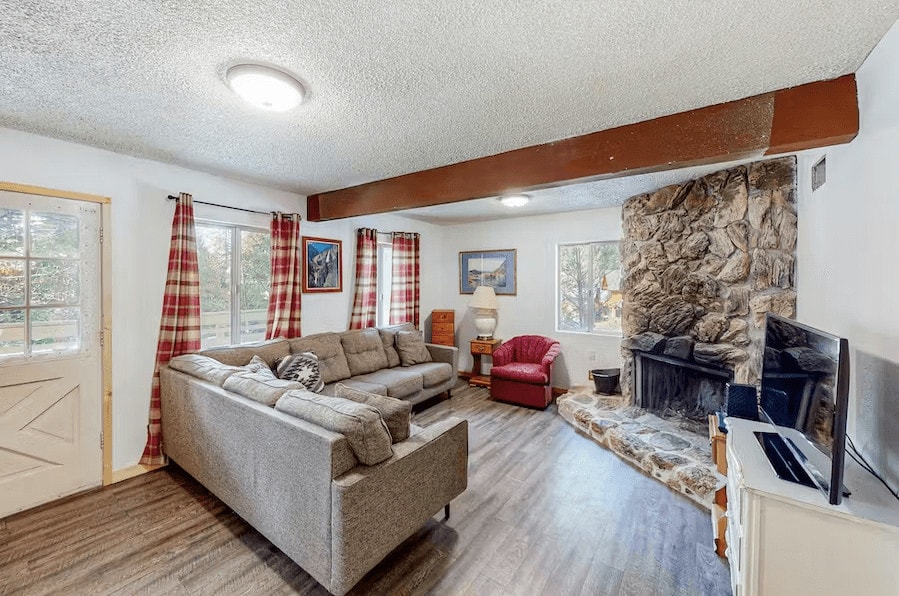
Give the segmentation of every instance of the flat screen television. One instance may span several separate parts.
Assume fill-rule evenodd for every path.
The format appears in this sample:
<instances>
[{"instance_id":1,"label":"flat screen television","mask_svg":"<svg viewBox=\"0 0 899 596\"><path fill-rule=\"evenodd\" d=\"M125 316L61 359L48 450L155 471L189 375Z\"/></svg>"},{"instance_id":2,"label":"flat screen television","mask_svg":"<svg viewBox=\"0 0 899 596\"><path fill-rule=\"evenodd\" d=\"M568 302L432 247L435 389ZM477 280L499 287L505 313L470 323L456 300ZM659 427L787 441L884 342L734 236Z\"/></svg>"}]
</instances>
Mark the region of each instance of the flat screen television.
<instances>
[{"instance_id":1,"label":"flat screen television","mask_svg":"<svg viewBox=\"0 0 899 596\"><path fill-rule=\"evenodd\" d=\"M845 441L849 380L849 356L847 340L783 317L768 312L765 323L765 336L759 405L760 418L774 426L776 433L756 433L759 442L776 472L781 478L819 488L834 506L848 493L842 483L845 453Z\"/></svg>"}]
</instances>

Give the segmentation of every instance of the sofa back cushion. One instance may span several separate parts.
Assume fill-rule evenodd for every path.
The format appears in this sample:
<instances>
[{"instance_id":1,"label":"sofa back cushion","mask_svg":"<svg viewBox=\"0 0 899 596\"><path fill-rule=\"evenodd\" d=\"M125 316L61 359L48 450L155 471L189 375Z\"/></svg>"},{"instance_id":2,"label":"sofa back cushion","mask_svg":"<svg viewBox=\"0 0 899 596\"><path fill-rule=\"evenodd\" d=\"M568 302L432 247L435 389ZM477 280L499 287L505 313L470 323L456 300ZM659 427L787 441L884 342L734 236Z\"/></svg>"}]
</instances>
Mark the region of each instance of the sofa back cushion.
<instances>
[{"instance_id":1,"label":"sofa back cushion","mask_svg":"<svg viewBox=\"0 0 899 596\"><path fill-rule=\"evenodd\" d=\"M275 362L290 353L290 346L286 339L276 339L233 346L224 346L211 348L198 352L198 354L211 357L225 364L236 366L245 366L251 361L254 355L259 355L270 368L274 368Z\"/></svg>"},{"instance_id":2,"label":"sofa back cushion","mask_svg":"<svg viewBox=\"0 0 899 596\"><path fill-rule=\"evenodd\" d=\"M335 333L327 332L289 340L290 353L312 352L318 357L323 382L327 384L349 378L351 374L342 346L339 335Z\"/></svg>"},{"instance_id":3,"label":"sofa back cushion","mask_svg":"<svg viewBox=\"0 0 899 596\"><path fill-rule=\"evenodd\" d=\"M325 384L322 378L318 357L312 352L302 352L294 354L290 354L279 362L277 368L277 376L282 379L294 381L301 383L303 387L315 393L319 392L323 389Z\"/></svg>"},{"instance_id":4,"label":"sofa back cushion","mask_svg":"<svg viewBox=\"0 0 899 596\"><path fill-rule=\"evenodd\" d=\"M400 358L402 366L409 366L432 361L432 358L425 344L421 330L413 330L411 331L399 331L396 335L396 345Z\"/></svg>"},{"instance_id":5,"label":"sofa back cushion","mask_svg":"<svg viewBox=\"0 0 899 596\"><path fill-rule=\"evenodd\" d=\"M390 458L393 454L390 432L377 409L369 405L342 398L326 396L303 390L286 392L275 404L276 409L345 436L357 459L363 464L373 465ZM300 457L304 454L296 454Z\"/></svg>"},{"instance_id":6,"label":"sofa back cushion","mask_svg":"<svg viewBox=\"0 0 899 596\"><path fill-rule=\"evenodd\" d=\"M378 330L374 328L354 330L341 333L340 338L349 368L351 376L361 375L388 367L388 362Z\"/></svg>"},{"instance_id":7,"label":"sofa back cushion","mask_svg":"<svg viewBox=\"0 0 899 596\"><path fill-rule=\"evenodd\" d=\"M186 354L171 358L168 364L170 368L193 376L212 383L221 387L228 377L246 371L241 367L224 364L217 360L200 354Z\"/></svg>"},{"instance_id":8,"label":"sofa back cushion","mask_svg":"<svg viewBox=\"0 0 899 596\"><path fill-rule=\"evenodd\" d=\"M414 330L414 326L411 322L379 328L379 333L381 337L383 348L390 368L400 366L401 361L395 345L395 336L398 331L409 331Z\"/></svg>"},{"instance_id":9,"label":"sofa back cushion","mask_svg":"<svg viewBox=\"0 0 899 596\"><path fill-rule=\"evenodd\" d=\"M290 390L303 389L303 385L298 382L278 379L271 373L256 373L249 371L245 371L230 376L225 380L223 388L268 406L273 406L283 394Z\"/></svg>"},{"instance_id":10,"label":"sofa back cushion","mask_svg":"<svg viewBox=\"0 0 899 596\"><path fill-rule=\"evenodd\" d=\"M350 399L355 402L367 404L377 409L388 428L393 443L406 440L410 434L412 403L391 397L376 394L347 386L342 383L338 383L335 388L335 397Z\"/></svg>"}]
</instances>

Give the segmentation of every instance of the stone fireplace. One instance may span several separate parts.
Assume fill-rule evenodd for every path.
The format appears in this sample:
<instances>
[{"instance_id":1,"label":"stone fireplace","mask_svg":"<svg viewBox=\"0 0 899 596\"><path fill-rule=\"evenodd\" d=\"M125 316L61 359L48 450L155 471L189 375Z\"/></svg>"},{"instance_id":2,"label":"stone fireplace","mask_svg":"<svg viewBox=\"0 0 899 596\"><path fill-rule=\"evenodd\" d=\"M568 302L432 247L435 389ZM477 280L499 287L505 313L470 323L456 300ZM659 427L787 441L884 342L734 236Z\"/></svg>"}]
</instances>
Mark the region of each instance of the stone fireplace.
<instances>
[{"instance_id":1,"label":"stone fireplace","mask_svg":"<svg viewBox=\"0 0 899 596\"><path fill-rule=\"evenodd\" d=\"M679 415L699 419L723 405L727 381L756 384L759 374L764 316L767 311L793 317L795 308L794 274L797 227L795 204L796 158L790 157L751 163L629 199L623 206L622 279L623 304L622 393L631 403L663 415Z\"/></svg>"}]
</instances>

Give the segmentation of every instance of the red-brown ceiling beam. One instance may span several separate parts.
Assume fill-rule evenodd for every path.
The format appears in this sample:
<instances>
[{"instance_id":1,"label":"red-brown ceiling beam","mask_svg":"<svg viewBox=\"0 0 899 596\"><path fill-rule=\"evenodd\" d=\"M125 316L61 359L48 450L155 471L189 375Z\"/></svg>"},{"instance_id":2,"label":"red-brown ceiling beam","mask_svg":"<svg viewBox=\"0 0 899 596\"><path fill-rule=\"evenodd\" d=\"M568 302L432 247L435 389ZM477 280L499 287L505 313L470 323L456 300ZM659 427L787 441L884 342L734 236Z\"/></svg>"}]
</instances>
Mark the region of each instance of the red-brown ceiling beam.
<instances>
[{"instance_id":1,"label":"red-brown ceiling beam","mask_svg":"<svg viewBox=\"0 0 899 596\"><path fill-rule=\"evenodd\" d=\"M847 75L838 79L812 83L545 144L525 148L338 190L310 195L307 204L307 218L313 222L401 210L500 195L509 191L557 185L564 182L615 177L789 152L850 142L857 134L859 123L855 76Z\"/></svg>"}]
</instances>

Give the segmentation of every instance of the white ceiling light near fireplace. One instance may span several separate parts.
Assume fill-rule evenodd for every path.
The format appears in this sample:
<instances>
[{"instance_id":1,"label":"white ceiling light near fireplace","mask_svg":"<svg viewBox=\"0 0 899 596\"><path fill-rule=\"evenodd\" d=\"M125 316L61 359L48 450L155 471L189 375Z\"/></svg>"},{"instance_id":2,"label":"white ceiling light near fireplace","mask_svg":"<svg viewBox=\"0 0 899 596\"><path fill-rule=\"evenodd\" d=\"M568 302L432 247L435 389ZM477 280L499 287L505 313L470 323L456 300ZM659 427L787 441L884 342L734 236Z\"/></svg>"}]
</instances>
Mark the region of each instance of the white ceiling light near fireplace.
<instances>
[{"instance_id":1,"label":"white ceiling light near fireplace","mask_svg":"<svg viewBox=\"0 0 899 596\"><path fill-rule=\"evenodd\" d=\"M277 69L271 67L253 64L241 64L232 67L226 72L226 79L231 89L243 99L252 105L261 109L272 111L288 111L301 103L306 89L293 77Z\"/></svg>"},{"instance_id":2,"label":"white ceiling light near fireplace","mask_svg":"<svg viewBox=\"0 0 899 596\"><path fill-rule=\"evenodd\" d=\"M525 205L529 202L530 198L528 195L522 194L515 194L502 197L499 199L502 204L508 207L521 207Z\"/></svg>"}]
</instances>

